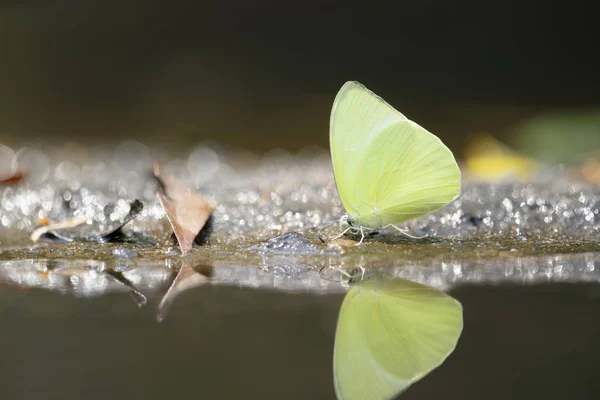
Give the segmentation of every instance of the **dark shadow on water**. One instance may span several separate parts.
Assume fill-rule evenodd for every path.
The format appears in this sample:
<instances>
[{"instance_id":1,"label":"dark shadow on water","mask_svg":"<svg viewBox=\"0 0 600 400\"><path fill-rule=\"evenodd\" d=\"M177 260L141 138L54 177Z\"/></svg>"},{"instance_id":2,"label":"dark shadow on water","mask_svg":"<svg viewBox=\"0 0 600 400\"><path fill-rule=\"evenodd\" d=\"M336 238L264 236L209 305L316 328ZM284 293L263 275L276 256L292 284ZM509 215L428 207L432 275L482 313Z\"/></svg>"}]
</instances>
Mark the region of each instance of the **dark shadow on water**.
<instances>
[{"instance_id":1,"label":"dark shadow on water","mask_svg":"<svg viewBox=\"0 0 600 400\"><path fill-rule=\"evenodd\" d=\"M180 294L163 324L156 324L154 307L138 308L126 292L85 299L37 289L24 290L2 287L0 291L0 324L4 332L0 337L0 399L79 399L83 398L152 399L199 397L233 399L333 399L332 353L336 319L343 295L294 294L224 286L203 285ZM600 368L600 287L592 284L548 284L532 286L462 286L450 294L463 304L465 329L455 352L438 368L403 394L402 399L439 399L441 393L446 398L475 399L600 399L597 372Z\"/></svg>"}]
</instances>

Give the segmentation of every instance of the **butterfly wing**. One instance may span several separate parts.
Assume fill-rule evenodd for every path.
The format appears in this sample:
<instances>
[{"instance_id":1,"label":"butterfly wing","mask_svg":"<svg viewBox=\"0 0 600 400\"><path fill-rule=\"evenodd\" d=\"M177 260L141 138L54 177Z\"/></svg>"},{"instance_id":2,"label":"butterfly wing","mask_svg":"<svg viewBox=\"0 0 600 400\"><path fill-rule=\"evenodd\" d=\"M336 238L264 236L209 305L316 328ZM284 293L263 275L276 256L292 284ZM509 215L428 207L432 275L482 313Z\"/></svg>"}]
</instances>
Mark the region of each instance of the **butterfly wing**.
<instances>
[{"instance_id":1,"label":"butterfly wing","mask_svg":"<svg viewBox=\"0 0 600 400\"><path fill-rule=\"evenodd\" d=\"M361 195L357 203L358 220L361 224L375 229L390 224L398 224L437 211L460 195L461 173L452 153L438 138L411 120L406 119L392 124L379 131L371 140L362 159L358 164L357 178L354 189Z\"/></svg>"},{"instance_id":2,"label":"butterfly wing","mask_svg":"<svg viewBox=\"0 0 600 400\"><path fill-rule=\"evenodd\" d=\"M334 378L337 397L342 400L365 399L391 399L441 364L454 349L462 330L462 307L459 302L442 292L420 284L400 279L388 280L366 280L352 287L344 299L339 316L335 339L334 362Z\"/></svg>"},{"instance_id":3,"label":"butterfly wing","mask_svg":"<svg viewBox=\"0 0 600 400\"><path fill-rule=\"evenodd\" d=\"M362 197L356 186L360 160L363 159L368 144L381 130L397 121L405 120L406 118L383 100L358 82L350 81L345 83L336 96L331 113L330 122L330 143L333 168L339 194L346 211L352 216L356 216L357 201Z\"/></svg>"},{"instance_id":4,"label":"butterfly wing","mask_svg":"<svg viewBox=\"0 0 600 400\"><path fill-rule=\"evenodd\" d=\"M330 123L330 142L333 167L339 194L346 211L363 226L377 228L390 224L398 224L420 216L426 215L438 210L460 195L461 174L452 152L435 136L397 111L381 98L357 82L347 82L340 90L334 102Z\"/></svg>"}]
</instances>

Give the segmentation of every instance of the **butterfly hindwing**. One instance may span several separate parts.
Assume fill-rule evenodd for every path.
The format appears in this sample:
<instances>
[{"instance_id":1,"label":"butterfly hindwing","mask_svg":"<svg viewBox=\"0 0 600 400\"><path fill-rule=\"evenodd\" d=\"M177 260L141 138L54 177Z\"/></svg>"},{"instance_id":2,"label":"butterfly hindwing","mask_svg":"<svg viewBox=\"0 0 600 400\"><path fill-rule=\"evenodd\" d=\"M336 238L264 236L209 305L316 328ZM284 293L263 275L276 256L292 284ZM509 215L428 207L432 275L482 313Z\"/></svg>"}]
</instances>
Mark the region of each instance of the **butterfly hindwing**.
<instances>
[{"instance_id":1,"label":"butterfly hindwing","mask_svg":"<svg viewBox=\"0 0 600 400\"><path fill-rule=\"evenodd\" d=\"M367 148L366 144L379 132L387 126L395 122L406 119L404 116L379 97L358 82L350 81L343 85L337 95L332 108L330 120L330 142L333 167L339 194L346 211L351 215L355 215L356 207L356 202L362 194L356 191L356 179L360 161L363 157Z\"/></svg>"},{"instance_id":2,"label":"butterfly hindwing","mask_svg":"<svg viewBox=\"0 0 600 400\"><path fill-rule=\"evenodd\" d=\"M375 228L389 224L398 224L439 210L460 195L461 173L452 153L438 138L411 120L404 120L388 126L372 139L362 160L355 184L361 196L357 208L360 219L367 226Z\"/></svg>"}]
</instances>

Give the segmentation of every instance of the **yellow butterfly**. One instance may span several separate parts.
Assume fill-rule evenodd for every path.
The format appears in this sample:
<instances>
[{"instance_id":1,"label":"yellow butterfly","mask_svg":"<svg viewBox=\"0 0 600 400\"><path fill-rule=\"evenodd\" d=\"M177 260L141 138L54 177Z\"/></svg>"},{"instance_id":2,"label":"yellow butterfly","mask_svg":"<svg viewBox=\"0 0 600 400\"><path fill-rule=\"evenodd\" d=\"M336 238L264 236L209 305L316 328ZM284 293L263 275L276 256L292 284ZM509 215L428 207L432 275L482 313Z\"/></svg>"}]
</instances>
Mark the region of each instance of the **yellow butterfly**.
<instances>
[{"instance_id":1,"label":"yellow butterfly","mask_svg":"<svg viewBox=\"0 0 600 400\"><path fill-rule=\"evenodd\" d=\"M330 145L334 173L340 198L348 214L341 221L344 230L339 237L351 229L362 234L359 244L364 240L364 231L393 227L406 234L397 225L417 217L427 215L440 209L459 196L461 185L461 173L452 152L437 137L406 117L360 83L351 81L343 85L334 101L330 119Z\"/></svg>"}]
</instances>

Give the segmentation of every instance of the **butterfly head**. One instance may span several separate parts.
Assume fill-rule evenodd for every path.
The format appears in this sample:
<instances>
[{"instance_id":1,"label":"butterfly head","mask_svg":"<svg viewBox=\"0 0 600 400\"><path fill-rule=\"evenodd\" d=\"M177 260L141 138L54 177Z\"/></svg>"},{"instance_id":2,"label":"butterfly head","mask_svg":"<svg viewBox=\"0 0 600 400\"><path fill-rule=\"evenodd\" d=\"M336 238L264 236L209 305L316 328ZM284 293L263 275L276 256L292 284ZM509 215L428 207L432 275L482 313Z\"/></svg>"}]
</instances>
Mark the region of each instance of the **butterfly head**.
<instances>
[{"instance_id":1,"label":"butterfly head","mask_svg":"<svg viewBox=\"0 0 600 400\"><path fill-rule=\"evenodd\" d=\"M340 219L340 221L339 221L341 229L345 230L350 228L354 228L355 226L355 221L348 215L343 215Z\"/></svg>"}]
</instances>

